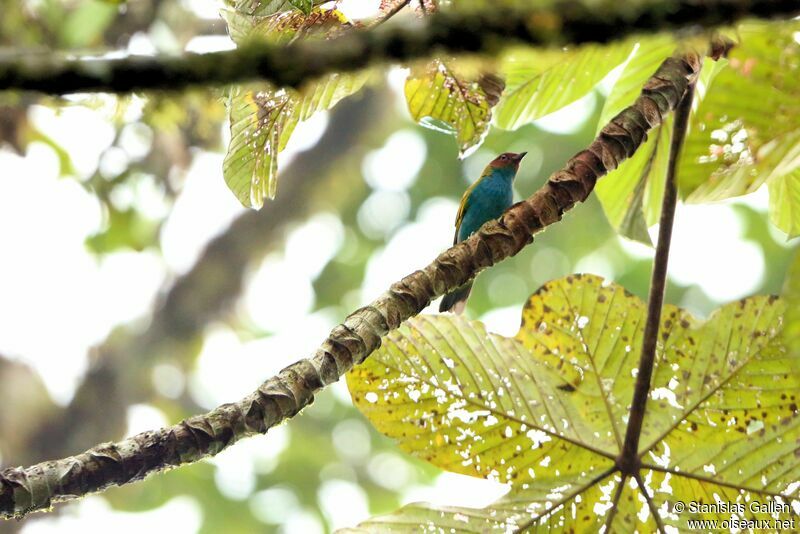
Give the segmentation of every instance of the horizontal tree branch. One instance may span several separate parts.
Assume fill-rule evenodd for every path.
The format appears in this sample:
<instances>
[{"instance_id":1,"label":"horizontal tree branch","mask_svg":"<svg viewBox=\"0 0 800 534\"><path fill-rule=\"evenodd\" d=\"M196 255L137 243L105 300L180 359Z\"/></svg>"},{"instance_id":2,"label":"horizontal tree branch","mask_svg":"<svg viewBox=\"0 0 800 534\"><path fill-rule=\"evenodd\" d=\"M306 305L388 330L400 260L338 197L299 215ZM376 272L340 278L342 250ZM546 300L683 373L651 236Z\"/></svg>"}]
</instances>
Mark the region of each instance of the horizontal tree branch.
<instances>
[{"instance_id":1,"label":"horizontal tree branch","mask_svg":"<svg viewBox=\"0 0 800 534\"><path fill-rule=\"evenodd\" d=\"M428 17L423 22L352 31L331 41L301 41L285 46L254 43L229 51L178 56L132 57L109 59L67 59L40 54L25 54L0 61L0 90L16 89L55 94L92 91L121 92L158 89L179 89L194 85L218 85L262 79L280 86L296 86L327 73L353 71L375 63L419 58L442 52L457 53L494 53L511 44L556 45L611 41L633 33L710 27L732 23L744 17L788 17L800 12L797 0L664 0L633 5L626 2L608 3L601 11L579 3L557 3L555 8L505 9L494 7L479 11L444 10Z\"/></svg>"},{"instance_id":2,"label":"horizontal tree branch","mask_svg":"<svg viewBox=\"0 0 800 534\"><path fill-rule=\"evenodd\" d=\"M587 149L574 156L532 196L508 209L499 220L489 222L470 238L445 251L426 267L403 278L369 305L354 312L332 331L313 356L296 362L265 382L254 392L238 402L223 405L205 414L192 417L170 427L139 434L117 443L102 444L76 456L27 467L11 468L0 472L0 517L23 516L29 512L48 508L51 504L144 478L148 474L196 461L217 453L242 438L261 433L296 414L313 401L316 392L332 383L379 347L382 336L422 310L435 298L460 286L484 269L517 253L533 240L533 234L560 219L565 211L587 198L598 179L633 155L645 139L648 131L662 122L667 113L674 109L699 69L700 60L696 53L688 53L679 57L667 59L645 85L637 101L611 120Z\"/></svg>"}]
</instances>

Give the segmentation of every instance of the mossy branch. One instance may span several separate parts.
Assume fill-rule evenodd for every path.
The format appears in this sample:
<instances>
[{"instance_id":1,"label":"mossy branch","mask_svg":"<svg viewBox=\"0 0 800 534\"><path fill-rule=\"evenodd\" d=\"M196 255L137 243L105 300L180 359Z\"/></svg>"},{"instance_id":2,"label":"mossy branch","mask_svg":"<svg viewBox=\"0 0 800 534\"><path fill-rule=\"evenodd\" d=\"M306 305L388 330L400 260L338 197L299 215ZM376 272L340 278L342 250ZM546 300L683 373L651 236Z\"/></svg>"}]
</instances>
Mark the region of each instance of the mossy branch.
<instances>
[{"instance_id":1,"label":"mossy branch","mask_svg":"<svg viewBox=\"0 0 800 534\"><path fill-rule=\"evenodd\" d=\"M676 107L700 68L700 59L695 53L689 53L667 59L645 85L639 98L606 125L587 149L574 156L532 196L508 209L499 220L489 222L470 238L446 250L427 266L403 278L369 305L354 312L332 331L313 356L296 362L262 384L257 390L238 402L223 405L205 414L192 417L170 427L139 434L119 442L102 444L75 456L27 467L10 468L0 472L0 517L21 517L32 511L46 509L53 503L72 499L113 486L142 479L149 474L196 461L217 453L242 438L261 433L293 416L312 402L316 392L333 382L372 353L380 345L382 336L422 310L434 299L460 286L486 268L517 253L534 240L532 235L560 219L564 213L590 194L597 180L632 155L643 142L648 131L662 123L664 117Z\"/></svg>"},{"instance_id":2,"label":"mossy branch","mask_svg":"<svg viewBox=\"0 0 800 534\"><path fill-rule=\"evenodd\" d=\"M177 89L198 85L218 85L262 79L279 86L296 86L327 73L354 71L376 63L409 60L443 52L492 54L512 44L555 46L593 42L607 42L635 33L682 29L693 30L732 23L744 17L790 17L800 12L797 0L662 0L632 4L624 2L609 3L599 10L578 2L558 3L552 8L505 9L494 7L478 11L443 10L426 18L426 22L383 26L374 29L353 31L330 41L300 41L287 46L253 43L231 51L177 56L133 57L110 59L66 59L48 54L23 54L0 61L0 90L30 90L53 94L94 91L122 93L131 91Z\"/></svg>"}]
</instances>

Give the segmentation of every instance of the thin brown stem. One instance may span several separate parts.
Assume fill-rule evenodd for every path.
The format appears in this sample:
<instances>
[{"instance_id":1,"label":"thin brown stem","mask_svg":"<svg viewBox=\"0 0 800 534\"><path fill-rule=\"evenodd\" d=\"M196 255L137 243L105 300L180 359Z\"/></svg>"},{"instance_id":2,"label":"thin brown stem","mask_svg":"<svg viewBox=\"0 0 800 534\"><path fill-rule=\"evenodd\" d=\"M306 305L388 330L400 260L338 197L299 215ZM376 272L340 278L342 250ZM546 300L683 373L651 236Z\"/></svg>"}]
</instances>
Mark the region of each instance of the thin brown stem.
<instances>
[{"instance_id":1,"label":"thin brown stem","mask_svg":"<svg viewBox=\"0 0 800 534\"><path fill-rule=\"evenodd\" d=\"M620 473L621 479L612 499L612 505L604 522L604 532L611 532L610 529L618 510L618 505L625 483L627 480L627 475Z\"/></svg>"},{"instance_id":2,"label":"thin brown stem","mask_svg":"<svg viewBox=\"0 0 800 534\"><path fill-rule=\"evenodd\" d=\"M640 472L634 474L634 478L640 490L644 497L650 511L653 515L659 534L666 534L666 529L662 519L658 513L658 510L651 496L648 491Z\"/></svg>"},{"instance_id":3,"label":"thin brown stem","mask_svg":"<svg viewBox=\"0 0 800 534\"><path fill-rule=\"evenodd\" d=\"M634 474L638 471L639 458L637 453L650 387L656 352L660 322L666 284L668 262L677 198L676 167L687 129L694 93L694 79L689 85L676 109L660 221L658 241L656 249L650 287L647 316L643 338L643 342L629 419L622 452L618 460L618 464L623 473Z\"/></svg>"}]
</instances>

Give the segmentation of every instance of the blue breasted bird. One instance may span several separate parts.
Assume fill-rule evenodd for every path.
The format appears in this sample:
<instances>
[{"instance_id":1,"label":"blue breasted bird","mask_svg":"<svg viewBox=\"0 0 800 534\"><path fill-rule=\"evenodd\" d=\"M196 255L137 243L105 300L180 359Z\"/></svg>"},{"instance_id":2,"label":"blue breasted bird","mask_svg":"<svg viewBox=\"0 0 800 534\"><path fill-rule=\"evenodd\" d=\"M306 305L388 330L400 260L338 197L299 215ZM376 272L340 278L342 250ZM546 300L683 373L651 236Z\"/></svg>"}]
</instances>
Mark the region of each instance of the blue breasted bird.
<instances>
[{"instance_id":1,"label":"blue breasted bird","mask_svg":"<svg viewBox=\"0 0 800 534\"><path fill-rule=\"evenodd\" d=\"M499 218L504 211L512 205L513 199L512 185L520 163L527 152L517 153L508 152L500 155L490 162L478 180L467 189L461 200L455 223L454 244L465 240L489 220ZM441 312L452 311L459 314L463 311L472 286L472 280L442 298L439 310Z\"/></svg>"}]
</instances>

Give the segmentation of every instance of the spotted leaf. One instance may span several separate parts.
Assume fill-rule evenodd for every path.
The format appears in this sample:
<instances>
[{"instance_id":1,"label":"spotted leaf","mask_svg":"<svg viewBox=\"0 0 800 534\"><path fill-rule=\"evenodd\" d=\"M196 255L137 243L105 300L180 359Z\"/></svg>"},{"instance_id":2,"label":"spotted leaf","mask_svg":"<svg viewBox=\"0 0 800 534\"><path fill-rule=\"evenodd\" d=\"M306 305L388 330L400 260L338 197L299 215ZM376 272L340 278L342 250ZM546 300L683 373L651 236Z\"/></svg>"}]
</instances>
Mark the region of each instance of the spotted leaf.
<instances>
[{"instance_id":1,"label":"spotted leaf","mask_svg":"<svg viewBox=\"0 0 800 534\"><path fill-rule=\"evenodd\" d=\"M329 109L343 98L358 91L368 79L367 73L345 74L334 73L307 84L301 89L262 87L236 87L231 90L229 101L231 139L223 165L223 175L229 187L244 206L260 208L265 198L274 198L277 190L278 155L285 147L298 123L307 119L317 112ZM228 6L223 12L232 39L238 44L257 39L283 44L302 38L324 39L333 37L353 27L344 15L333 5L318 7L318 2L310 0L288 0L284 2L271 2L251 0L228 0Z\"/></svg>"},{"instance_id":2,"label":"spotted leaf","mask_svg":"<svg viewBox=\"0 0 800 534\"><path fill-rule=\"evenodd\" d=\"M624 473L615 465L627 430L646 314L646 304L619 286L592 275L574 275L546 284L530 298L523 311L521 328L513 339L486 332L484 325L451 315L419 316L385 337L381 348L348 375L347 382L356 405L380 431L395 439L402 449L447 470L508 483L510 492L485 509L439 508L420 503L358 525L363 531L414 530L422 526L472 531L499 530L596 531L653 531L667 524L683 531L691 519L729 518L731 514L672 513L675 502L697 500L697 495L721 495L732 503L743 503L739 519L789 518L800 509L798 497L800 424L797 399L800 389L800 354L788 352L780 335L784 303L775 297L755 297L723 306L703 322L675 306L664 307L638 454L642 465ZM755 511L744 504L754 501L774 505L770 511Z\"/></svg>"},{"instance_id":3,"label":"spotted leaf","mask_svg":"<svg viewBox=\"0 0 800 534\"><path fill-rule=\"evenodd\" d=\"M232 89L229 103L230 111L231 139L223 165L223 175L230 189L244 206L260 208L265 198L274 198L277 186L278 153L283 150L298 123L307 119L316 112L329 109L342 99L358 91L368 79L369 74L361 73L353 75L332 74L320 81L309 84L299 91L288 89L268 89L260 91L241 87Z\"/></svg>"},{"instance_id":4,"label":"spotted leaf","mask_svg":"<svg viewBox=\"0 0 800 534\"><path fill-rule=\"evenodd\" d=\"M480 143L488 131L492 107L497 103L504 88L504 80L492 74L479 73L472 76L456 71L453 63L436 60L426 65L414 67L405 83L405 95L409 111L413 119L430 128L455 135L462 156L466 154Z\"/></svg>"}]
</instances>

